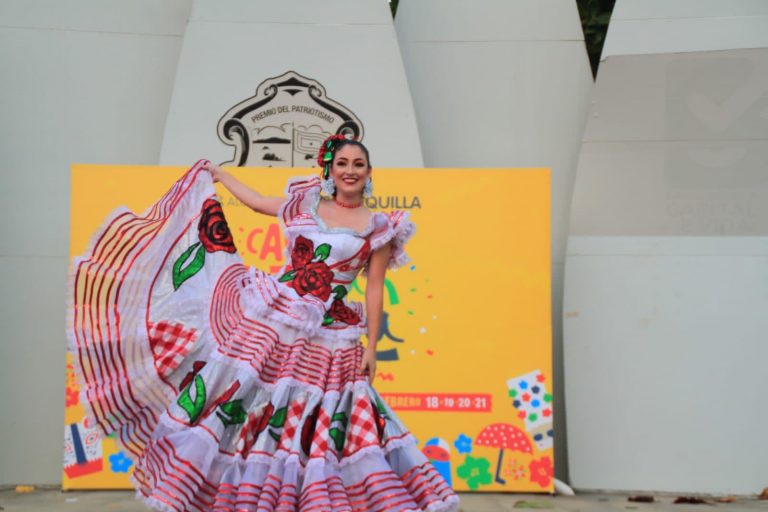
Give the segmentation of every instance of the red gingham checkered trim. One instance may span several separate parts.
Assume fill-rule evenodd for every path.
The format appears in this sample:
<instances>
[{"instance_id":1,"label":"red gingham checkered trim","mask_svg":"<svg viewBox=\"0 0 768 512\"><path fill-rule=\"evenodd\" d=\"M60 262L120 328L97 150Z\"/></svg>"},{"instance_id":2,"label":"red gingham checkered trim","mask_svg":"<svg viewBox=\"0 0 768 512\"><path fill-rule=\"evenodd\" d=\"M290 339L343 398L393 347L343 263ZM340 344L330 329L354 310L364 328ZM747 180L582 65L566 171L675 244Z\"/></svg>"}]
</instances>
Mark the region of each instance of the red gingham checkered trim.
<instances>
[{"instance_id":1,"label":"red gingham checkered trim","mask_svg":"<svg viewBox=\"0 0 768 512\"><path fill-rule=\"evenodd\" d=\"M379 443L377 428L373 414L371 402L367 396L361 395L356 398L353 407L347 431L347 436L344 448L344 456L348 456L367 446L376 445Z\"/></svg>"},{"instance_id":2,"label":"red gingham checkered trim","mask_svg":"<svg viewBox=\"0 0 768 512\"><path fill-rule=\"evenodd\" d=\"M189 353L197 337L196 329L186 329L182 323L165 321L155 322L149 322L147 326L149 341L153 353L155 366L160 377L164 379L171 373L179 367L182 361Z\"/></svg>"},{"instance_id":3,"label":"red gingham checkered trim","mask_svg":"<svg viewBox=\"0 0 768 512\"><path fill-rule=\"evenodd\" d=\"M309 457L325 457L325 455L329 449L328 441L331 419L326 410L321 407L319 411Z\"/></svg>"},{"instance_id":4,"label":"red gingham checkered trim","mask_svg":"<svg viewBox=\"0 0 768 512\"><path fill-rule=\"evenodd\" d=\"M301 422L303 412L306 405L306 400L295 400L289 406L285 423L281 437L279 447L287 451L290 451L298 428Z\"/></svg>"}]
</instances>

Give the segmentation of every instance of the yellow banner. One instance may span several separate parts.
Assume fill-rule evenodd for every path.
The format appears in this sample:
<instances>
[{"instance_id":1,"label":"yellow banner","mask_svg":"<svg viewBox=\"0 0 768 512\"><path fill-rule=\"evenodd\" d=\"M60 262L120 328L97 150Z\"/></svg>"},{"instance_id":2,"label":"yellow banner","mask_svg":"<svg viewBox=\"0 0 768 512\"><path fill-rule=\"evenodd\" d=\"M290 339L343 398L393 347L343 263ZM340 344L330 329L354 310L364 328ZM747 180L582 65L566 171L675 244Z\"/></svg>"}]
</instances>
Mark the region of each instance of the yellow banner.
<instances>
[{"instance_id":1,"label":"yellow banner","mask_svg":"<svg viewBox=\"0 0 768 512\"><path fill-rule=\"evenodd\" d=\"M380 210L409 210L418 230L406 249L413 262L388 274L377 376L375 386L418 439L421 449L456 490L553 492L551 323L550 316L550 241L549 171L545 169L375 169L375 193L368 206ZM140 213L156 200L183 174L183 168L76 165L72 166L70 255L83 254L91 236L111 211L122 204ZM132 462L111 439L105 439L84 419L73 377L69 371L66 396L64 489L128 488ZM273 271L283 266L286 241L275 218L256 215L218 185L220 198L238 249L246 264ZM265 195L282 195L288 177L315 172L308 169L232 168L231 173ZM364 278L356 280L349 299L363 301Z\"/></svg>"}]
</instances>

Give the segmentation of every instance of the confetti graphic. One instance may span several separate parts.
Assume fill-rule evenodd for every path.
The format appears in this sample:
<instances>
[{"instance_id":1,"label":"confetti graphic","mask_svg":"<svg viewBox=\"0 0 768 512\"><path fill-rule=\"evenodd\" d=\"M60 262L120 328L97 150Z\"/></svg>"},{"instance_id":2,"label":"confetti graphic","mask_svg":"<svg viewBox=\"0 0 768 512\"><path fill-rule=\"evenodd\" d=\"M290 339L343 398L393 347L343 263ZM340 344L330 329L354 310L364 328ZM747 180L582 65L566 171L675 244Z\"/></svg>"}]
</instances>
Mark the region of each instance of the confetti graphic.
<instances>
[{"instance_id":1,"label":"confetti graphic","mask_svg":"<svg viewBox=\"0 0 768 512\"><path fill-rule=\"evenodd\" d=\"M552 395L547 392L545 375L539 369L526 374L507 380L507 393L512 402L512 406L517 410L517 417L524 420L526 429L531 435L534 442L539 450L546 450L552 448L553 442L553 412Z\"/></svg>"}]
</instances>

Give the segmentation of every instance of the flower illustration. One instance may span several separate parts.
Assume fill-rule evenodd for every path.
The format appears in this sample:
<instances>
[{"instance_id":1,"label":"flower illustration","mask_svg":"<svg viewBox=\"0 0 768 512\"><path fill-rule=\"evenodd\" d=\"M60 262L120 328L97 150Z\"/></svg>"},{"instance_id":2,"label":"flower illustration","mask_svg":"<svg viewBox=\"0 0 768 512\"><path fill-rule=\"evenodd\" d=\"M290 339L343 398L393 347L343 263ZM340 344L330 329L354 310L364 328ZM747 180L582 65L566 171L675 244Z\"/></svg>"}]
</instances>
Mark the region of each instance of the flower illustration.
<instances>
[{"instance_id":1,"label":"flower illustration","mask_svg":"<svg viewBox=\"0 0 768 512\"><path fill-rule=\"evenodd\" d=\"M525 463L518 463L518 459L513 459L508 461L505 468L504 473L505 476L511 477L515 480L521 480L525 478L527 471Z\"/></svg>"},{"instance_id":2,"label":"flower illustration","mask_svg":"<svg viewBox=\"0 0 768 512\"><path fill-rule=\"evenodd\" d=\"M459 454L466 454L471 453L472 449L472 439L464 434L460 433L458 438L453 443Z\"/></svg>"},{"instance_id":3,"label":"flower illustration","mask_svg":"<svg viewBox=\"0 0 768 512\"><path fill-rule=\"evenodd\" d=\"M76 377L74 371L74 366L71 364L66 364L66 385L68 386L77 387L77 382Z\"/></svg>"},{"instance_id":4,"label":"flower illustration","mask_svg":"<svg viewBox=\"0 0 768 512\"><path fill-rule=\"evenodd\" d=\"M127 457L123 451L117 453L109 456L109 460L110 466L111 471L115 473L127 473L129 469L134 463Z\"/></svg>"},{"instance_id":5,"label":"flower illustration","mask_svg":"<svg viewBox=\"0 0 768 512\"><path fill-rule=\"evenodd\" d=\"M462 479L466 480L470 489L475 490L481 485L488 485L492 483L493 477L489 471L490 463L487 459L481 457L477 458L467 456L464 463L457 468L457 475Z\"/></svg>"},{"instance_id":6,"label":"flower illustration","mask_svg":"<svg viewBox=\"0 0 768 512\"><path fill-rule=\"evenodd\" d=\"M553 469L552 460L546 456L540 459L531 461L529 465L530 475L530 481L537 483L542 487L548 487L550 484L554 473Z\"/></svg>"},{"instance_id":7,"label":"flower illustration","mask_svg":"<svg viewBox=\"0 0 768 512\"><path fill-rule=\"evenodd\" d=\"M213 199L209 199L204 202L203 207L198 225L199 234L199 238L207 252L211 252L224 251L228 253L235 253L236 249L234 243L233 238L226 222L220 202Z\"/></svg>"},{"instance_id":8,"label":"flower illustration","mask_svg":"<svg viewBox=\"0 0 768 512\"><path fill-rule=\"evenodd\" d=\"M66 399L65 403L66 407L71 407L77 405L79 402L79 393L77 387L66 387Z\"/></svg>"}]
</instances>

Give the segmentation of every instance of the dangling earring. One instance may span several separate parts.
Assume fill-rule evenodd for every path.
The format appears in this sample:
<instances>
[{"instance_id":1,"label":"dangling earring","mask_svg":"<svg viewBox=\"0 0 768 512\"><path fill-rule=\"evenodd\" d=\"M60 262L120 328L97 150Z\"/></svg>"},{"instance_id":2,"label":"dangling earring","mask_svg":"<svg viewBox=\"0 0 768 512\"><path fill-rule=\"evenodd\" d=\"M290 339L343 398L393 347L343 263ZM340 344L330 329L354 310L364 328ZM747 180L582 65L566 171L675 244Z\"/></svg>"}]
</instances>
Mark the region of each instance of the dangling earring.
<instances>
[{"instance_id":1,"label":"dangling earring","mask_svg":"<svg viewBox=\"0 0 768 512\"><path fill-rule=\"evenodd\" d=\"M328 196L332 198L336 191L336 188L334 180L329 176L329 177L321 181L321 190Z\"/></svg>"},{"instance_id":2,"label":"dangling earring","mask_svg":"<svg viewBox=\"0 0 768 512\"><path fill-rule=\"evenodd\" d=\"M363 189L363 197L368 198L372 197L373 193L373 187L371 178L369 177L366 182Z\"/></svg>"}]
</instances>

